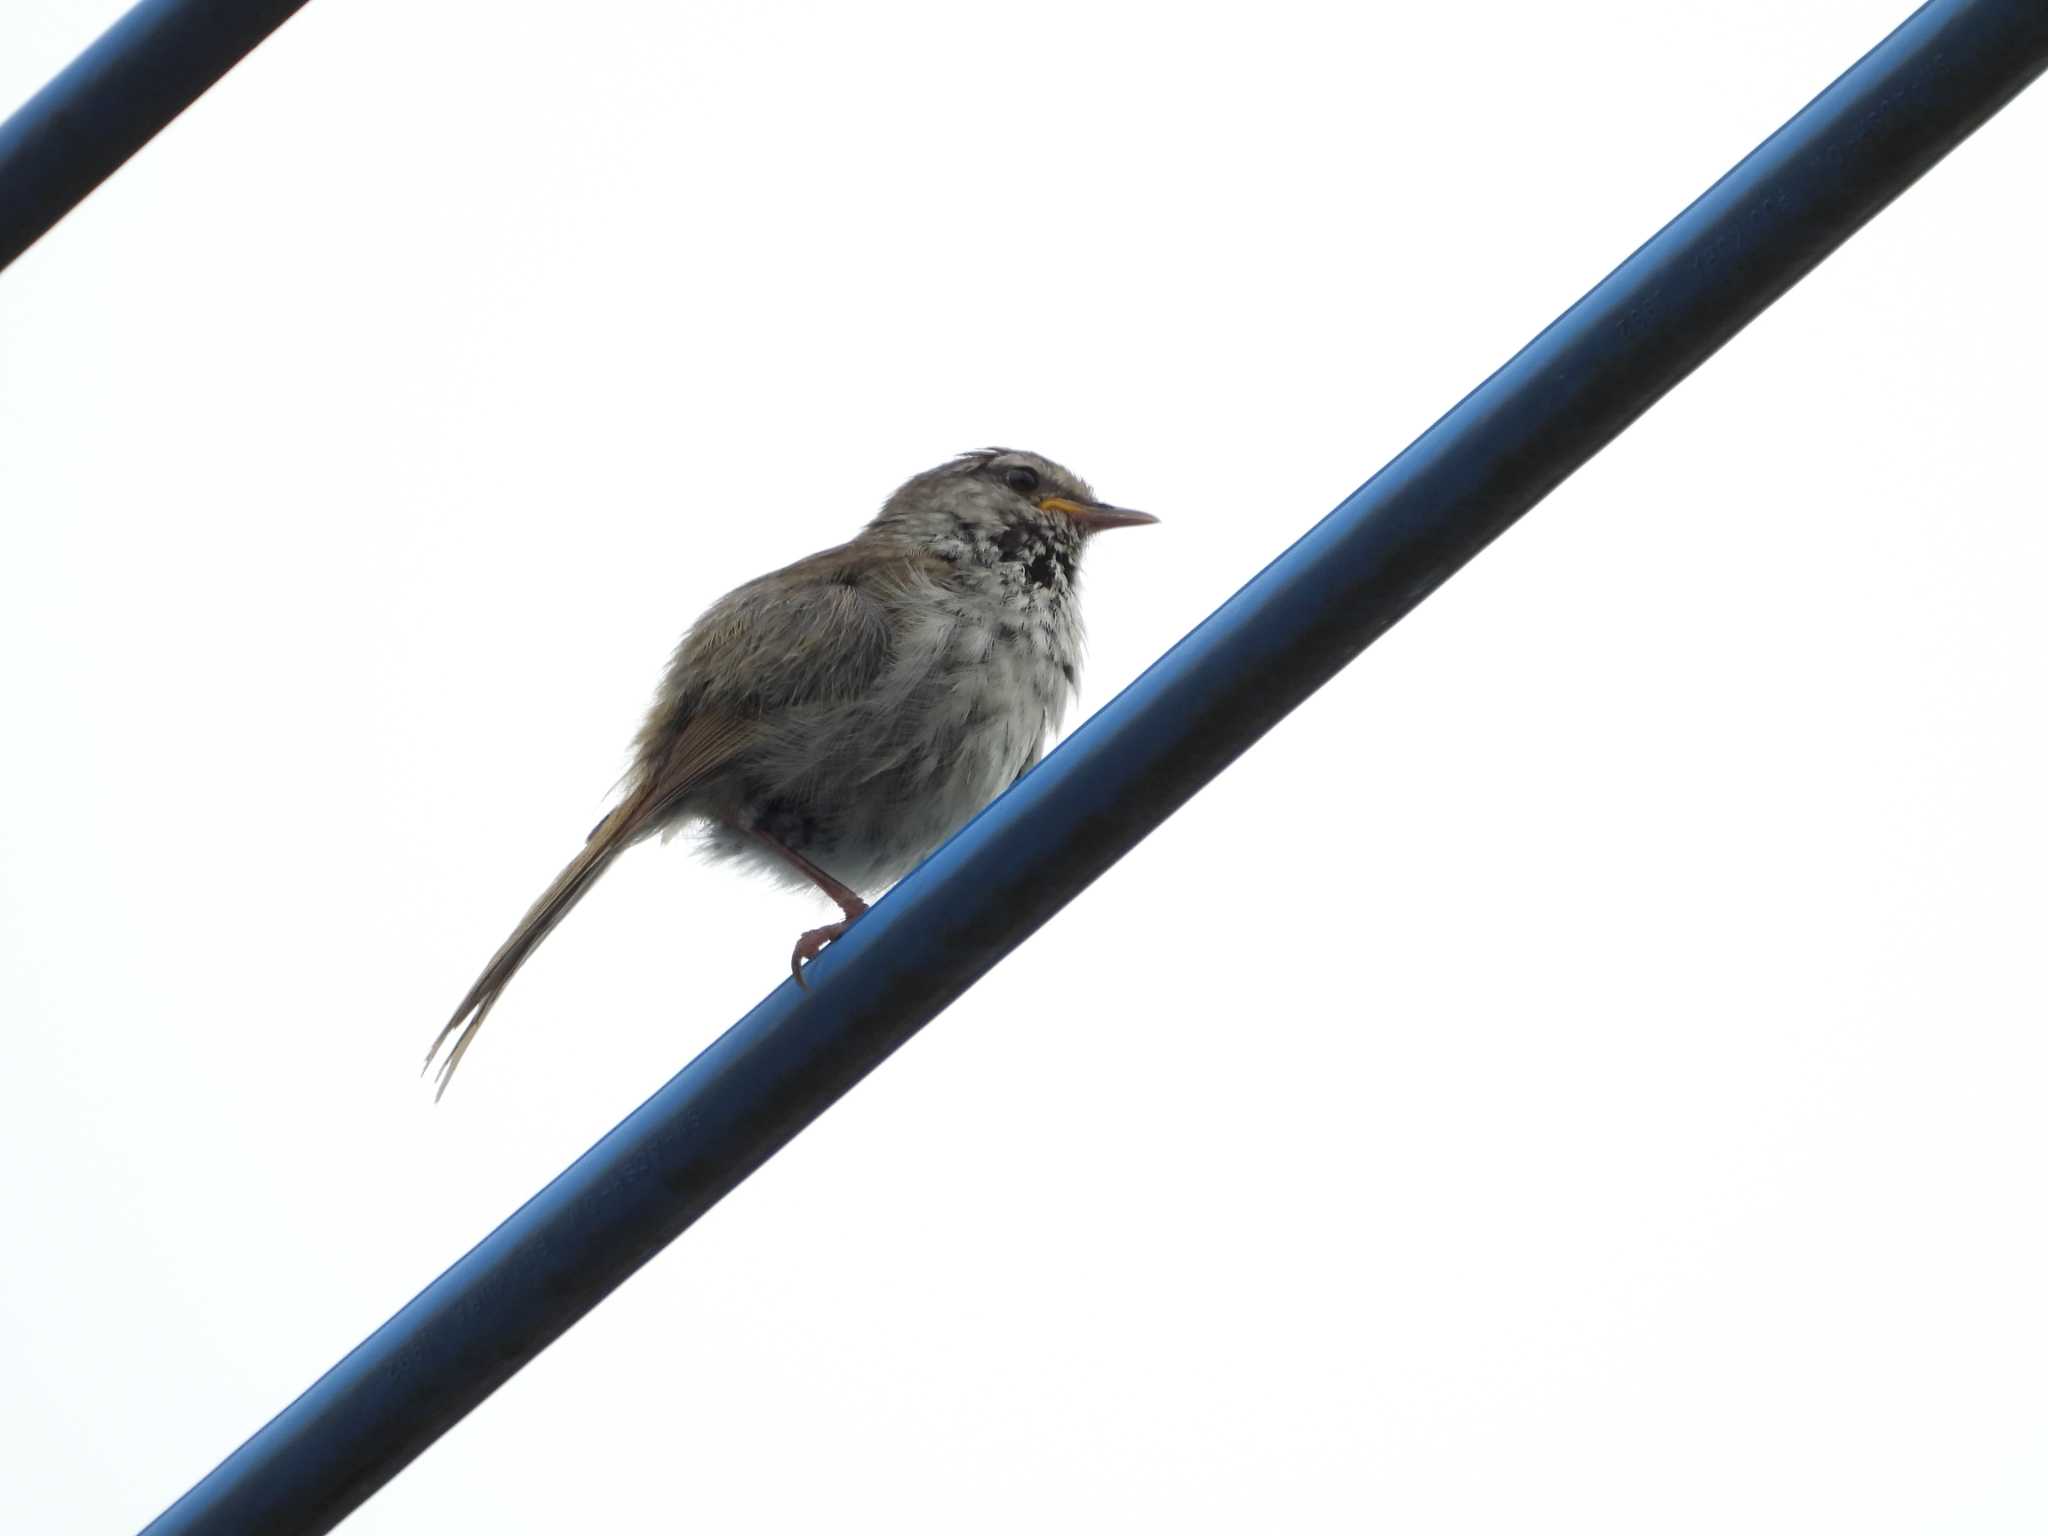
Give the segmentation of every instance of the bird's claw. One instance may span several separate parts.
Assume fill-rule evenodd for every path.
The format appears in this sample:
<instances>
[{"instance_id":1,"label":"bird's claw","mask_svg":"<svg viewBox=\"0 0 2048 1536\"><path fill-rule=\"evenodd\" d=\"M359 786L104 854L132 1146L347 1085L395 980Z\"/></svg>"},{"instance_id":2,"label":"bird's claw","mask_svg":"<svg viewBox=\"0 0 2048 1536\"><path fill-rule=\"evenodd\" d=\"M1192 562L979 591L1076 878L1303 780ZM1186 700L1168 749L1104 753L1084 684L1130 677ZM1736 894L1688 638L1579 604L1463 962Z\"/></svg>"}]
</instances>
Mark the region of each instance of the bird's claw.
<instances>
[{"instance_id":1,"label":"bird's claw","mask_svg":"<svg viewBox=\"0 0 2048 1536\"><path fill-rule=\"evenodd\" d=\"M800 987L808 989L803 970L806 963L816 958L826 945L843 935L851 926L855 918L851 916L841 921L808 931L801 935L794 948L791 960L792 975Z\"/></svg>"}]
</instances>

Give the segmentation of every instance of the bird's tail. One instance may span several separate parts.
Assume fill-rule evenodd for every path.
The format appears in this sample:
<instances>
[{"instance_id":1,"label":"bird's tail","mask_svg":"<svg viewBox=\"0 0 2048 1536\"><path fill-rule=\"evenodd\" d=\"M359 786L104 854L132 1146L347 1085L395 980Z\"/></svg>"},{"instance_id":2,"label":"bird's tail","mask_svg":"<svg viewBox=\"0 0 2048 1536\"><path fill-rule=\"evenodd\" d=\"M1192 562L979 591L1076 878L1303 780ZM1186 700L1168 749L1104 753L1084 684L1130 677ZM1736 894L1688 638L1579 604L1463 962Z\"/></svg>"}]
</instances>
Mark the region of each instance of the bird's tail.
<instances>
[{"instance_id":1,"label":"bird's tail","mask_svg":"<svg viewBox=\"0 0 2048 1536\"><path fill-rule=\"evenodd\" d=\"M501 994L522 965L640 831L648 796L644 789L632 795L596 826L584 847L539 898L490 961L434 1041L421 1072L431 1069L450 1035L460 1032L437 1073L435 1098L438 1102L455 1070Z\"/></svg>"}]
</instances>

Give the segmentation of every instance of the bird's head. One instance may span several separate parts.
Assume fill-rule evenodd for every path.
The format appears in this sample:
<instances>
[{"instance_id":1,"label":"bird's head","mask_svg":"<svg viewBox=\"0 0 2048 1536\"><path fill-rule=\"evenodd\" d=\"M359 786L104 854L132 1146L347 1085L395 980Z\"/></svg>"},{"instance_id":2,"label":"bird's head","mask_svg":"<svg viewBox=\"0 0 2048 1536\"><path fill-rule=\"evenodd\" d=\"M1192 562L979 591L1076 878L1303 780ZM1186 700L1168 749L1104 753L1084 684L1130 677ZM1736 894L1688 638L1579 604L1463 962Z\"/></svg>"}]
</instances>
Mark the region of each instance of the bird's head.
<instances>
[{"instance_id":1,"label":"bird's head","mask_svg":"<svg viewBox=\"0 0 2048 1536\"><path fill-rule=\"evenodd\" d=\"M961 456L911 478L892 495L870 526L874 532L909 539L951 558L973 554L999 561L1042 562L1049 552L1062 557L1068 574L1082 544L1094 534L1109 529L1155 523L1155 517L1101 503L1084 481L1059 464L1027 450L990 449Z\"/></svg>"}]
</instances>

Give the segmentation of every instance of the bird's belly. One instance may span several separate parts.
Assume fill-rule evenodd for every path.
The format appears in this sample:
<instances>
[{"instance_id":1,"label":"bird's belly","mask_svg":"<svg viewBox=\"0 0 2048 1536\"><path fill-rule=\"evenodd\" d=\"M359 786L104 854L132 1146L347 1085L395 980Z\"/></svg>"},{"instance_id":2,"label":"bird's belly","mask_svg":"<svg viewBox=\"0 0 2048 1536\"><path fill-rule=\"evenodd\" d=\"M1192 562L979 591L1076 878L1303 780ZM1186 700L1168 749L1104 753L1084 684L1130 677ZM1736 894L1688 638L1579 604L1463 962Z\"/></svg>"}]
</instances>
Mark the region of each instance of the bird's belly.
<instances>
[{"instance_id":1,"label":"bird's belly","mask_svg":"<svg viewBox=\"0 0 2048 1536\"><path fill-rule=\"evenodd\" d=\"M905 874L1008 787L1036 758L1066 706L1072 665L1025 644L973 643L972 631L945 664L926 669L915 687L810 721L765 772L751 773L739 814L854 888L870 895ZM754 842L715 826L710 829L711 851L744 859L783 878L790 874Z\"/></svg>"},{"instance_id":2,"label":"bird's belly","mask_svg":"<svg viewBox=\"0 0 2048 1536\"><path fill-rule=\"evenodd\" d=\"M899 721L888 749L871 760L887 759L887 769L867 776L855 774L822 799L830 803L830 854L848 866L862 868L867 882L880 885L901 877L1003 792L1038 755L1051 723L1041 690L1010 668L994 665L958 678L928 710Z\"/></svg>"}]
</instances>

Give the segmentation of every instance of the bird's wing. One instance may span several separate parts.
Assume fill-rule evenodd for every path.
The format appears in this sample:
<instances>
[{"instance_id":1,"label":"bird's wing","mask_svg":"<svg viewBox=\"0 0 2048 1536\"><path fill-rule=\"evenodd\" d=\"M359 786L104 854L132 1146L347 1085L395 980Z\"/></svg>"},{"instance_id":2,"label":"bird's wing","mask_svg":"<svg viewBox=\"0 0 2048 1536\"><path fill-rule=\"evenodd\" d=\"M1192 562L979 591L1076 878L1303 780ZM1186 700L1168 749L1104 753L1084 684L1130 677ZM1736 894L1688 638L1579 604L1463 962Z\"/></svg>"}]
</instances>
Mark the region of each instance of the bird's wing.
<instances>
[{"instance_id":1,"label":"bird's wing","mask_svg":"<svg viewBox=\"0 0 2048 1536\"><path fill-rule=\"evenodd\" d=\"M930 575L917 556L878 556L857 544L828 550L735 590L707 611L681 642L639 742L642 769L656 771L703 716L715 717L741 733L734 752L744 745L748 726L764 729L791 710L848 703L870 694L895 657L892 597Z\"/></svg>"},{"instance_id":2,"label":"bird's wing","mask_svg":"<svg viewBox=\"0 0 2048 1536\"><path fill-rule=\"evenodd\" d=\"M661 819L682 798L743 750L754 734L752 722L737 714L700 709L689 716L666 740L666 751L659 761L648 761L646 779L621 809L631 808L631 824L627 835L636 834Z\"/></svg>"},{"instance_id":3,"label":"bird's wing","mask_svg":"<svg viewBox=\"0 0 2048 1536\"><path fill-rule=\"evenodd\" d=\"M879 569L869 553L850 545L811 558L735 591L708 611L681 643L640 739L629 791L502 945L437 1037L426 1061L430 1068L451 1034L456 1041L438 1071L437 1099L512 976L624 848L662 822L682 798L744 752L793 707L844 702L869 690L890 662L891 642L887 596L895 582L916 579L915 567Z\"/></svg>"}]
</instances>

